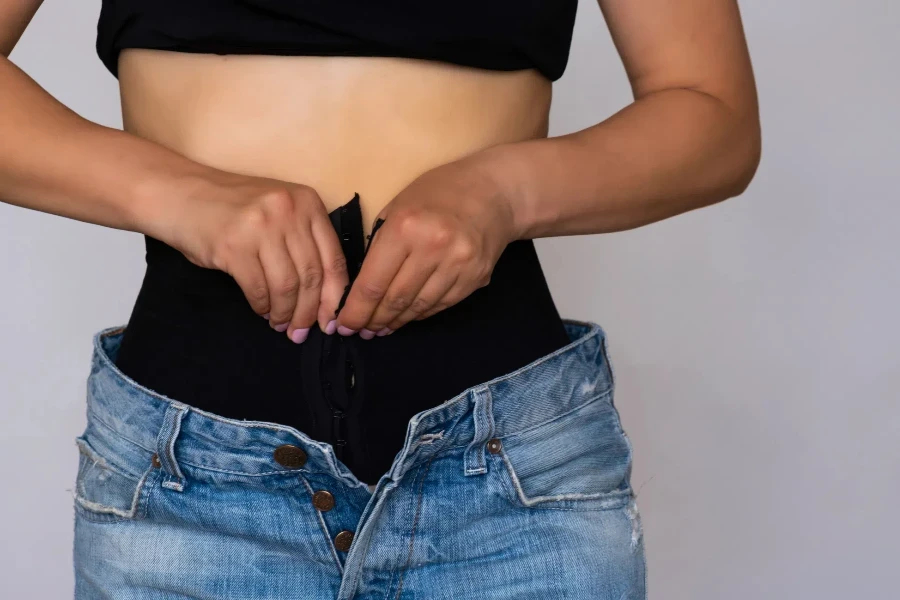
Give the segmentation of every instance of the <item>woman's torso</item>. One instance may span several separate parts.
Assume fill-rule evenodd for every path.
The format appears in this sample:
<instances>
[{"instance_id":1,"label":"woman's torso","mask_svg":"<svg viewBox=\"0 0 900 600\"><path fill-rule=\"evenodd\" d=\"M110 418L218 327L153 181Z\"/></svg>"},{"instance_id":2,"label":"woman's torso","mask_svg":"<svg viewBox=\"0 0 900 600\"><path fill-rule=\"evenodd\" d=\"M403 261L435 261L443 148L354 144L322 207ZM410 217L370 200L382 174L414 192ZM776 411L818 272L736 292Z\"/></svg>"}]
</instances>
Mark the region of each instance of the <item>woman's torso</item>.
<instances>
[{"instance_id":1,"label":"woman's torso","mask_svg":"<svg viewBox=\"0 0 900 600\"><path fill-rule=\"evenodd\" d=\"M568 343L530 239L510 243L495 267L490 284L449 309L380 338L326 336L314 328L306 342L297 346L251 311L235 282L224 273L197 267L160 242L148 239L148 269L116 361L126 374L155 391L224 417L276 422L294 426L316 439L335 444L336 454L364 481L376 482L401 447L409 418L474 385L510 372ZM122 52L119 71L125 129L200 162L228 171L308 184L318 191L338 231L350 235L344 251L356 253L379 210L416 177L434 167L492 145L546 136L551 83L535 71L497 72L410 59L350 57L220 56L133 49ZM346 210L356 192L361 219Z\"/></svg>"},{"instance_id":2,"label":"woman's torso","mask_svg":"<svg viewBox=\"0 0 900 600\"><path fill-rule=\"evenodd\" d=\"M359 191L367 234L377 212L417 176L434 167L492 145L546 136L552 84L535 70L499 72L413 59L368 57L220 56L127 48L120 54L119 77L125 130L157 142L199 162L225 170L307 184L318 191L329 211L345 202Z\"/></svg>"}]
</instances>

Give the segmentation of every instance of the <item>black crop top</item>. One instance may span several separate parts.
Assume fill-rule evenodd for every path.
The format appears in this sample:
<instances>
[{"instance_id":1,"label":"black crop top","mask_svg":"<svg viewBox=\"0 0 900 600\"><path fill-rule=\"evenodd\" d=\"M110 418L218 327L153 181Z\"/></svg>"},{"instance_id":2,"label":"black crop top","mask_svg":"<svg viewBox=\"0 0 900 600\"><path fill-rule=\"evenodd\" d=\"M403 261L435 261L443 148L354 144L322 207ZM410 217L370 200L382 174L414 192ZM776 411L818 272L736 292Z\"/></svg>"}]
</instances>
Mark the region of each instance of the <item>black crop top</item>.
<instances>
[{"instance_id":1,"label":"black crop top","mask_svg":"<svg viewBox=\"0 0 900 600\"><path fill-rule=\"evenodd\" d=\"M110 73L116 76L119 51L126 48L168 49L172 51L226 54L386 56L428 59L493 70L514 70L534 68L553 81L562 76L568 60L577 4L576 0L103 0L98 23L97 52Z\"/></svg>"}]
</instances>

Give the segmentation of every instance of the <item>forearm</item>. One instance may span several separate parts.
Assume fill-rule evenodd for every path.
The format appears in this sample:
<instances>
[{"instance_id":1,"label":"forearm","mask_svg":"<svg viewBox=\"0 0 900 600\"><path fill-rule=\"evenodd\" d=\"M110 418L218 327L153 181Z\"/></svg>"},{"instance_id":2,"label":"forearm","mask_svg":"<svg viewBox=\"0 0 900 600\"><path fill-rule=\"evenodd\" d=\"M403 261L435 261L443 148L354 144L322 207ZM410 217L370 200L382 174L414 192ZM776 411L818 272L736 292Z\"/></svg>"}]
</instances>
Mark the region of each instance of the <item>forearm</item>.
<instances>
[{"instance_id":1,"label":"forearm","mask_svg":"<svg viewBox=\"0 0 900 600\"><path fill-rule=\"evenodd\" d=\"M521 239L618 231L638 227L738 195L746 188L758 164L760 149L758 122L754 111L737 112L710 95L684 89L671 89L645 95L605 121L584 130L564 136L498 146L487 151L485 164L512 204L516 230Z\"/></svg>"},{"instance_id":2,"label":"forearm","mask_svg":"<svg viewBox=\"0 0 900 600\"><path fill-rule=\"evenodd\" d=\"M122 131L101 126L85 120L57 101L7 59L0 57L0 196L0 200L12 204L104 226L154 234L162 214L174 204L172 185L209 169L161 146Z\"/></svg>"}]
</instances>

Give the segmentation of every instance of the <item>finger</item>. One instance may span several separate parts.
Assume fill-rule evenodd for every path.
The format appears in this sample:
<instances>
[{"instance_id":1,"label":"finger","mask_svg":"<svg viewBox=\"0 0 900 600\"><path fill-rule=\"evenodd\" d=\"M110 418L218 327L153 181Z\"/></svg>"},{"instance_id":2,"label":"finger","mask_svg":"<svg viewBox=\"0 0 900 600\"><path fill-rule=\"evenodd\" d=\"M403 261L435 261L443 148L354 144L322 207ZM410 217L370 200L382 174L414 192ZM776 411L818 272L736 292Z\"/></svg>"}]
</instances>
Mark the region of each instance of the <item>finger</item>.
<instances>
[{"instance_id":1,"label":"finger","mask_svg":"<svg viewBox=\"0 0 900 600\"><path fill-rule=\"evenodd\" d=\"M349 281L346 259L336 232L328 217L323 215L321 219L315 219L311 224L311 235L317 247L322 266L323 278L317 312L317 318L318 324L322 331L330 334L334 332L336 326L335 316L340 300Z\"/></svg>"},{"instance_id":2,"label":"finger","mask_svg":"<svg viewBox=\"0 0 900 600\"><path fill-rule=\"evenodd\" d=\"M385 295L375 309L368 323L360 331L360 336L366 339L370 339L380 330L396 319L400 314L409 309L419 312L426 309L431 305L432 301L422 294L421 290L440 264L439 260L432 260L423 259L421 253L407 258L392 281Z\"/></svg>"},{"instance_id":3,"label":"finger","mask_svg":"<svg viewBox=\"0 0 900 600\"><path fill-rule=\"evenodd\" d=\"M407 245L393 236L390 240L381 239L380 245L373 243L351 288L345 304L341 310L337 319L338 332L343 335L350 335L366 325L387 291L392 281L409 255ZM389 226L385 224L379 231L379 236L388 237L385 229Z\"/></svg>"},{"instance_id":4,"label":"finger","mask_svg":"<svg viewBox=\"0 0 900 600\"><path fill-rule=\"evenodd\" d=\"M267 318L270 311L270 307L268 286L263 268L259 261L259 257L255 254L246 254L236 257L230 261L228 272L235 280L244 294L254 312Z\"/></svg>"},{"instance_id":5,"label":"finger","mask_svg":"<svg viewBox=\"0 0 900 600\"><path fill-rule=\"evenodd\" d=\"M271 310L269 319L274 329L282 333L286 330L293 315L300 285L300 279L283 237L279 235L274 238L268 238L263 241L259 251L260 260L264 271L268 287Z\"/></svg>"},{"instance_id":6,"label":"finger","mask_svg":"<svg viewBox=\"0 0 900 600\"><path fill-rule=\"evenodd\" d=\"M287 330L288 337L296 343L302 343L308 337L309 329L316 321L321 293L321 288L323 280L323 271L318 249L309 230L301 231L294 230L286 235L285 242L296 272L299 278L299 288L293 314Z\"/></svg>"},{"instance_id":7,"label":"finger","mask_svg":"<svg viewBox=\"0 0 900 600\"><path fill-rule=\"evenodd\" d=\"M419 293L419 298L406 310L401 313L392 321L387 324L388 332L384 333L382 328L377 334L382 335L393 332L425 312L444 302L448 293L457 283L460 275L445 268L438 268L423 286Z\"/></svg>"},{"instance_id":8,"label":"finger","mask_svg":"<svg viewBox=\"0 0 900 600\"><path fill-rule=\"evenodd\" d=\"M466 286L463 279L458 279L454 285L445 293L444 297L427 310L416 316L413 320L422 320L429 317L458 303L471 295L480 288L485 287L490 283L491 277L490 273L474 281L470 281Z\"/></svg>"}]
</instances>

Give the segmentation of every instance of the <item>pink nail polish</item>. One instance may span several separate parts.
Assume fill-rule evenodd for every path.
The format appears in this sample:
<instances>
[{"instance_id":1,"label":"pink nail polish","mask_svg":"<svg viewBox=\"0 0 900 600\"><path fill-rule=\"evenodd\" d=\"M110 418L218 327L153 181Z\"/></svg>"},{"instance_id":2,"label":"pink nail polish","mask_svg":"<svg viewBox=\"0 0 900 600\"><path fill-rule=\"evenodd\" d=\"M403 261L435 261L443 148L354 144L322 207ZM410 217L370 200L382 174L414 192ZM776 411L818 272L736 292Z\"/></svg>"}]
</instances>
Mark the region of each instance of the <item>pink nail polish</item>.
<instances>
[{"instance_id":1,"label":"pink nail polish","mask_svg":"<svg viewBox=\"0 0 900 600\"><path fill-rule=\"evenodd\" d=\"M266 320L269 320L270 316L270 313L267 313L261 316Z\"/></svg>"},{"instance_id":2,"label":"pink nail polish","mask_svg":"<svg viewBox=\"0 0 900 600\"><path fill-rule=\"evenodd\" d=\"M388 334L392 332L392 331L389 327L384 327L375 334L380 337Z\"/></svg>"},{"instance_id":3,"label":"pink nail polish","mask_svg":"<svg viewBox=\"0 0 900 600\"><path fill-rule=\"evenodd\" d=\"M300 329L296 329L292 332L290 337L293 342L298 344L303 342L307 339L310 329L308 328L304 328Z\"/></svg>"},{"instance_id":4,"label":"pink nail polish","mask_svg":"<svg viewBox=\"0 0 900 600\"><path fill-rule=\"evenodd\" d=\"M366 328L362 328L359 332L360 337L367 340L371 339L375 336L375 332L370 330Z\"/></svg>"},{"instance_id":5,"label":"pink nail polish","mask_svg":"<svg viewBox=\"0 0 900 600\"><path fill-rule=\"evenodd\" d=\"M333 319L332 320L328 322L324 331L325 334L330 335L334 334L336 330L336 321L337 320Z\"/></svg>"},{"instance_id":6,"label":"pink nail polish","mask_svg":"<svg viewBox=\"0 0 900 600\"><path fill-rule=\"evenodd\" d=\"M274 326L274 329L279 332L285 332L289 325L289 321L285 323Z\"/></svg>"},{"instance_id":7,"label":"pink nail polish","mask_svg":"<svg viewBox=\"0 0 900 600\"><path fill-rule=\"evenodd\" d=\"M344 336L348 336L353 334L356 333L356 330L348 328L348 327L342 325L337 328L337 331L340 335Z\"/></svg>"}]
</instances>

